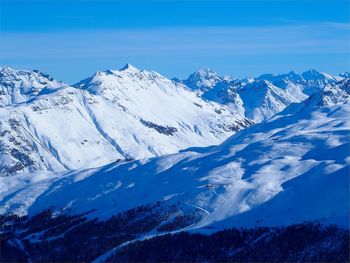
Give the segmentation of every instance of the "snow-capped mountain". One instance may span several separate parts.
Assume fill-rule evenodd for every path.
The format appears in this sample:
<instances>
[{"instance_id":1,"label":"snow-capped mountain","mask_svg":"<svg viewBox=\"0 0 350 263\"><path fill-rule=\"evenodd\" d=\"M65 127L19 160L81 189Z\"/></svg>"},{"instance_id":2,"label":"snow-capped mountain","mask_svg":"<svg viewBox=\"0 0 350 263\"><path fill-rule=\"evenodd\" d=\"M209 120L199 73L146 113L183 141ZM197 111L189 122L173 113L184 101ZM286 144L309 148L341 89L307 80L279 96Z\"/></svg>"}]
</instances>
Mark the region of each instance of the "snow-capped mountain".
<instances>
[{"instance_id":1,"label":"snow-capped mountain","mask_svg":"<svg viewBox=\"0 0 350 263\"><path fill-rule=\"evenodd\" d=\"M97 72L92 76L72 86L67 85L37 71L14 70L3 66L0 71L1 101L3 107L0 110L0 171L3 176L25 171L60 171L101 166L115 160L147 158L176 152L187 147L218 144L233 133L250 125L254 122L260 122L269 118L281 111L290 104L306 99L308 95L304 91L317 85L316 92L326 83L334 84L343 77L335 77L325 73L319 73L313 70L299 74L293 72L276 76L269 74L253 79L239 80L228 77L221 77L212 70L202 69L191 75L186 81L172 81L155 72L140 70L128 64L120 70L109 70Z\"/></svg>"},{"instance_id":2,"label":"snow-capped mountain","mask_svg":"<svg viewBox=\"0 0 350 263\"><path fill-rule=\"evenodd\" d=\"M211 101L215 101L221 104L225 104L227 89L231 82L235 81L232 77L228 76L221 77L220 75L211 69L202 68L197 71L191 74L188 78L184 80L180 80L176 79L174 80L187 86L192 90L196 91L201 97Z\"/></svg>"},{"instance_id":3,"label":"snow-capped mountain","mask_svg":"<svg viewBox=\"0 0 350 263\"><path fill-rule=\"evenodd\" d=\"M339 76L334 76L330 74L322 72L319 72L313 69L312 69L299 74L294 71L284 74L277 75L269 74L265 74L258 77L255 79L262 80L267 80L279 87L284 88L291 84L292 84L301 90L297 92L301 92L308 96L315 92L319 91L321 89L326 85L336 83L344 78Z\"/></svg>"},{"instance_id":4,"label":"snow-capped mountain","mask_svg":"<svg viewBox=\"0 0 350 263\"><path fill-rule=\"evenodd\" d=\"M2 175L11 175L19 172L43 170L50 171L60 171L101 166L118 159L139 159L173 153L191 146L206 146L220 143L233 133L250 125L251 121L229 111L223 106L214 102L204 101L182 84L176 83L155 72L138 70L130 64L120 70L110 70L99 72L75 85L56 87L53 83L59 83L51 79L50 85L40 85L33 81L31 85L36 89L26 104L15 104L0 109L0 170ZM6 81L15 83L23 74L13 70ZM25 76L42 77L41 73L27 72Z\"/></svg>"},{"instance_id":5,"label":"snow-capped mountain","mask_svg":"<svg viewBox=\"0 0 350 263\"><path fill-rule=\"evenodd\" d=\"M327 85L323 90L323 92L314 94L306 101L311 101L312 102L318 106L323 106L347 103L350 99L350 79L348 78L343 80L342 80L335 84Z\"/></svg>"},{"instance_id":6,"label":"snow-capped mountain","mask_svg":"<svg viewBox=\"0 0 350 263\"><path fill-rule=\"evenodd\" d=\"M350 78L350 72L342 72L344 73L340 73L339 76L339 77L344 78Z\"/></svg>"},{"instance_id":7,"label":"snow-capped mountain","mask_svg":"<svg viewBox=\"0 0 350 263\"><path fill-rule=\"evenodd\" d=\"M128 65L121 70L99 72L73 86L44 88L24 103L16 103L0 108L0 151L1 175L7 175L22 171L18 176L0 176L0 211L2 239L2 261L71 261L114 262L137 261L152 250L149 260L168 261L168 243L171 248L171 259L202 261L211 261L213 257L230 261L246 259L267 260L260 250L276 259L276 250L279 259L295 261L332 260L344 261L348 254L350 147L350 79L328 84L301 102L293 104L299 86L285 79L286 87L278 87L268 80L231 81L231 85L226 89L226 102L221 104L199 98L203 91L190 89L177 81L171 81L155 72L142 71ZM188 145L208 145L251 123L244 115L250 115L266 120L238 132L217 146L184 148ZM149 159L132 160L132 154L157 156ZM164 156L168 149L180 152ZM258 257L252 257L252 250L258 251ZM185 233L181 231L209 234L203 235ZM213 239L217 243L216 250L212 249ZM283 110L272 116L270 112ZM180 257L177 251L184 251ZM193 243L197 252L193 253Z\"/></svg>"},{"instance_id":8,"label":"snow-capped mountain","mask_svg":"<svg viewBox=\"0 0 350 263\"><path fill-rule=\"evenodd\" d=\"M230 76L226 76L222 77L217 73L211 69L206 68L202 68L190 75L187 79L182 82L189 87L194 90L199 90L204 92L209 90L215 87L219 84L224 83L228 83L233 80Z\"/></svg>"},{"instance_id":9,"label":"snow-capped mountain","mask_svg":"<svg viewBox=\"0 0 350 263\"><path fill-rule=\"evenodd\" d=\"M198 92L203 99L217 102L224 105L227 105L229 109L255 121L260 122L269 118L279 112L292 103L303 101L312 94L319 91L328 84L333 84L343 79L347 75L339 76L334 76L326 73L322 73L315 70L310 70L303 73L299 74L294 71L284 74L277 75L269 74L262 75L256 78L239 80L228 76L222 77L211 69L201 69L188 77L188 79L181 81L185 85Z\"/></svg>"},{"instance_id":10,"label":"snow-capped mountain","mask_svg":"<svg viewBox=\"0 0 350 263\"><path fill-rule=\"evenodd\" d=\"M282 89L274 85L269 81L260 79L250 80L240 80L227 77L220 77L218 74L211 70L201 70L189 76L187 80L181 82L197 92L204 100L216 102L226 106L231 112L239 114L253 120L255 122L260 122L272 116L282 110L291 103L300 101L308 97L308 96L303 93L290 83L286 83Z\"/></svg>"},{"instance_id":11,"label":"snow-capped mountain","mask_svg":"<svg viewBox=\"0 0 350 263\"><path fill-rule=\"evenodd\" d=\"M50 90L54 90L65 85L62 82L54 80L53 78L46 74L40 72L36 70L31 71L21 70L15 70L8 67L0 67L0 107L10 105L27 101L32 98L36 97L43 89Z\"/></svg>"},{"instance_id":12,"label":"snow-capped mountain","mask_svg":"<svg viewBox=\"0 0 350 263\"><path fill-rule=\"evenodd\" d=\"M301 103L293 104L266 122L252 126L234 135L220 145L206 148L192 148L176 154L145 160L122 163L113 163L101 168L75 172L64 175L27 174L20 177L6 177L0 178L2 204L0 213L13 212L20 214L36 214L50 207L56 213L81 214L92 210L90 217L108 218L112 215L140 207L159 205L163 207L177 207L167 210L163 224L176 224L179 229L206 229L210 226L211 231L231 226L284 225L301 222L305 220L316 220L348 226L349 208L348 204L349 182L350 106L349 81L345 80L339 85L330 85ZM172 221L180 216L182 221Z\"/></svg>"},{"instance_id":13,"label":"snow-capped mountain","mask_svg":"<svg viewBox=\"0 0 350 263\"><path fill-rule=\"evenodd\" d=\"M254 120L256 122L260 122L269 118L281 111L287 106L294 102L298 102L299 100L285 91L277 87L270 82L265 80L254 81L254 82L237 86L235 88L243 103L242 105L244 113L244 116Z\"/></svg>"}]
</instances>

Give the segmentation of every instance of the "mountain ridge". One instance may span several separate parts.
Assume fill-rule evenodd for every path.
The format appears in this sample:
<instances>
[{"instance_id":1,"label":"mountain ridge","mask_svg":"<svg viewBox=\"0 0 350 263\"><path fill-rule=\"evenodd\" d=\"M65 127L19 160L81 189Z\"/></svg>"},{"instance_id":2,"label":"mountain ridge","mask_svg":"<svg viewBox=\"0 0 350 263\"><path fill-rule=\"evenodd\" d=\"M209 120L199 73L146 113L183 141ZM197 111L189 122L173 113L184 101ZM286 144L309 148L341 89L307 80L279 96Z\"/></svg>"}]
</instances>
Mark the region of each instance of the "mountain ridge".
<instances>
[{"instance_id":1,"label":"mountain ridge","mask_svg":"<svg viewBox=\"0 0 350 263\"><path fill-rule=\"evenodd\" d=\"M7 189L3 195L5 199L1 213L12 211L21 214L34 214L39 213L49 207L60 213L80 214L93 210L91 216L105 219L114 214L143 205L159 203L168 206L174 205L184 213L193 213L200 218L191 228L218 230L233 226L252 226L256 224L271 226L297 223L306 220L321 220L326 223L334 223L347 226L347 218L349 211L347 204L349 160L348 155L350 124L350 107L349 81L341 88L334 86L326 87L319 94L300 103L291 105L284 111L267 121L242 130L219 145L206 148L193 148L173 154L150 159L111 163L104 167L54 176L42 175L42 179L28 182L31 174L16 177L11 184L7 184L13 177L1 177L0 181L3 189ZM347 93L343 100L332 96L342 89ZM31 200L22 199L29 195L33 196Z\"/></svg>"},{"instance_id":2,"label":"mountain ridge","mask_svg":"<svg viewBox=\"0 0 350 263\"><path fill-rule=\"evenodd\" d=\"M86 79L75 87L63 85L58 88L47 91L47 87L40 86L37 93L25 103L10 105L0 108L2 119L0 127L1 134L0 141L1 145L0 170L4 174L10 175L25 171L45 170L59 172L66 170L96 167L118 159L139 159L172 153L191 146L206 146L219 143L238 130L252 124L250 120L237 114L233 114L225 107L217 103L204 101L184 86L176 83L155 72L139 70L129 65L122 70L98 72Z\"/></svg>"},{"instance_id":3,"label":"mountain ridge","mask_svg":"<svg viewBox=\"0 0 350 263\"><path fill-rule=\"evenodd\" d=\"M27 171L46 170L60 172L64 170L78 169L99 166L118 159L137 159L177 152L189 147L206 146L220 143L234 133L256 122L264 121L281 111L290 104L302 101L309 96L302 91L306 87L284 80L283 85L276 86L272 83L273 79L265 80L259 78L250 80L239 80L228 77L221 77L212 70L203 69L191 75L193 86L187 86L181 81L171 80L154 71L141 70L127 63L121 70L110 70L100 71L72 86L56 80L46 74L35 71L16 70L3 66L0 71L1 101L6 102L0 109L2 120L0 124L0 172L9 175ZM331 85L335 84L333 78L311 70L308 74L319 78L320 74L331 81ZM199 83L207 83L206 87L196 85ZM292 72L288 74L294 76L298 73ZM96 151L94 156L91 151Z\"/></svg>"},{"instance_id":4,"label":"mountain ridge","mask_svg":"<svg viewBox=\"0 0 350 263\"><path fill-rule=\"evenodd\" d=\"M216 93L218 86L196 91L177 81L172 81L156 73L138 70L129 66L123 70L98 72L75 87L43 88L29 100L0 108L0 215L4 237L0 246L8 251L7 258L13 260L69 260L102 262L128 258L138 258L138 252L163 242L174 243L177 239L182 244L172 252L178 255L177 249L184 249L183 256L187 258L188 243L196 242L197 254L190 253L195 259L208 249L208 259L212 258L212 238L216 238L222 258L233 259L231 251L238 251L250 259L252 246L258 250L279 251L279 257L284 258L298 244L300 253L311 259L317 245L316 257L325 259L344 258L348 253L349 206L350 140L350 79L345 79L319 87L309 96L302 92L305 87L285 80L278 87L269 80L234 80L228 87L220 86L220 93ZM248 114L259 118L257 124L246 118ZM209 241L199 245L195 240L205 238ZM155 255L166 258L167 254L161 251ZM208 92L213 92L207 99L201 97ZM229 245L222 250L221 242Z\"/></svg>"}]
</instances>

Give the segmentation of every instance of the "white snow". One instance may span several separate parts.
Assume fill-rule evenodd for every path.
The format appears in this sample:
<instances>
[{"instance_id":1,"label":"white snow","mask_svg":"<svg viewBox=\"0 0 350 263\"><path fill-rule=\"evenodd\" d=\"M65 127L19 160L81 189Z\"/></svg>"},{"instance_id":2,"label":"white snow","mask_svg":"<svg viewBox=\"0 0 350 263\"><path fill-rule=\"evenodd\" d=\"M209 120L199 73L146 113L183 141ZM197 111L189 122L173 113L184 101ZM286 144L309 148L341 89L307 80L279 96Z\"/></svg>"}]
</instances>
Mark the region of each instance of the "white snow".
<instances>
[{"instance_id":1,"label":"white snow","mask_svg":"<svg viewBox=\"0 0 350 263\"><path fill-rule=\"evenodd\" d=\"M191 208L198 211L203 219L191 228L199 230L209 228L213 231L231 226L281 225L301 222L305 220L316 220L348 226L349 208L349 192L350 100L347 92L341 99L332 97L338 90L346 91L348 86L329 86L320 93L298 104L289 106L281 113L267 121L241 131L218 146L203 148L192 148L179 153L145 160L122 163L112 163L103 167L87 171L81 176L82 171L48 176L40 173L15 177L0 177L1 199L0 213L12 212L31 215L50 207L57 211L73 213L80 213L96 209L92 215L103 219L120 212L142 205L163 201L167 204L175 204L181 209Z\"/></svg>"},{"instance_id":2,"label":"white snow","mask_svg":"<svg viewBox=\"0 0 350 263\"><path fill-rule=\"evenodd\" d=\"M279 112L292 103L303 101L312 94L319 91L325 86L329 84L333 84L345 78L332 75L314 70L310 70L300 74L293 71L282 75L265 74L255 78L238 80L228 76L222 77L214 71L210 69L201 69L192 74L185 80L179 81L198 93L204 100L214 101L226 106L233 112L241 115L258 122L264 121Z\"/></svg>"},{"instance_id":3,"label":"white snow","mask_svg":"<svg viewBox=\"0 0 350 263\"><path fill-rule=\"evenodd\" d=\"M114 161L118 159L142 159L176 152L191 146L205 146L218 144L238 130L246 127L251 123L243 117L230 111L218 103L205 101L181 84L176 83L155 72L138 70L130 64L120 70L109 70L100 72L76 85L76 87L63 86L48 92L39 93L24 104L15 104L0 108L0 134L0 141L3 145L2 152L0 156L0 171L4 174L12 174L29 171L51 171L58 172L77 169L97 167ZM13 71L15 79L20 73ZM38 75L35 72L31 73L26 74Z\"/></svg>"},{"instance_id":4,"label":"white snow","mask_svg":"<svg viewBox=\"0 0 350 263\"><path fill-rule=\"evenodd\" d=\"M41 92L49 92L65 85L63 83L55 80L48 75L40 72L36 70L35 71L19 70L15 70L8 67L0 66L0 107L25 102L32 98L36 96Z\"/></svg>"}]
</instances>

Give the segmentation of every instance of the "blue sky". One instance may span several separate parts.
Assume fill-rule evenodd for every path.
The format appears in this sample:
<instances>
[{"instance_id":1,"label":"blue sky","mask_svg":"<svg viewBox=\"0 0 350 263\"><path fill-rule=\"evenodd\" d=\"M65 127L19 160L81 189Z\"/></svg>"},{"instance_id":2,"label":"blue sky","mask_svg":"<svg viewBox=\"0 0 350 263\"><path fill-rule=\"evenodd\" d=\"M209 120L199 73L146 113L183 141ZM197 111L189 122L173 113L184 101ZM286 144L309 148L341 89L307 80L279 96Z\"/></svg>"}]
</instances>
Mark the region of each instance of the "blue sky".
<instances>
[{"instance_id":1,"label":"blue sky","mask_svg":"<svg viewBox=\"0 0 350 263\"><path fill-rule=\"evenodd\" d=\"M143 0L116 1L110 0L93 1L73 0L49 0L45 1L17 0L0 0L0 64L25 69L39 69L69 83L77 81L97 71L109 68L118 69L128 62L140 68L156 70L169 77L184 77L201 67L210 67L222 74L230 74L237 77L251 76L266 73L279 73L291 70L302 71L311 68L334 73L350 70L350 47L349 0L314 0L274 1L197 0L187 1L155 0L151 1Z\"/></svg>"}]
</instances>

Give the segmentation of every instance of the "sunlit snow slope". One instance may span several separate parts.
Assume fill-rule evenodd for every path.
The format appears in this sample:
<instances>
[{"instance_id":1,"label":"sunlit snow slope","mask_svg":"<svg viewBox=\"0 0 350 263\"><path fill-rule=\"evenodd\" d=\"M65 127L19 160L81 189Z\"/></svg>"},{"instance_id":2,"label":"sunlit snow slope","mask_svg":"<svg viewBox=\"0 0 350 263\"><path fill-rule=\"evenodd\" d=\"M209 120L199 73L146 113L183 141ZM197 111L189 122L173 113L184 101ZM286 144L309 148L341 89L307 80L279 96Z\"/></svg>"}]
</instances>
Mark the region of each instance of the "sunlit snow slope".
<instances>
[{"instance_id":1,"label":"sunlit snow slope","mask_svg":"<svg viewBox=\"0 0 350 263\"><path fill-rule=\"evenodd\" d=\"M283 225L309 220L320 220L327 223L348 224L349 209L350 119L350 96L349 79L337 85L330 85L301 103L293 104L267 122L255 125L236 134L218 146L206 148L192 148L176 154L140 161L110 164L101 168L54 176L42 174L29 174L18 177L0 177L1 199L1 213L12 212L32 215L50 207L57 212L76 214L94 210L91 215L106 218L119 212L143 205L159 202L164 205L174 205L185 213L189 211L197 213L201 219L188 228L207 228L220 229L228 226Z\"/></svg>"},{"instance_id":2,"label":"sunlit snow slope","mask_svg":"<svg viewBox=\"0 0 350 263\"><path fill-rule=\"evenodd\" d=\"M205 146L218 144L237 131L250 125L252 121L233 113L218 103L205 101L183 85L174 82L155 72L138 70L129 64L121 70L98 72L74 87L43 79L43 75L36 72L15 71L9 68L2 68L1 76L13 86L11 98L4 97L6 107L0 107L0 175L12 175L20 172L49 171L55 172L100 166L121 159L136 159L152 157L177 152L182 149L192 146ZM27 94L27 89L35 89L29 97L18 97L16 93ZM7 82L2 82L2 89L6 88ZM9 103L21 100L23 103Z\"/></svg>"}]
</instances>

